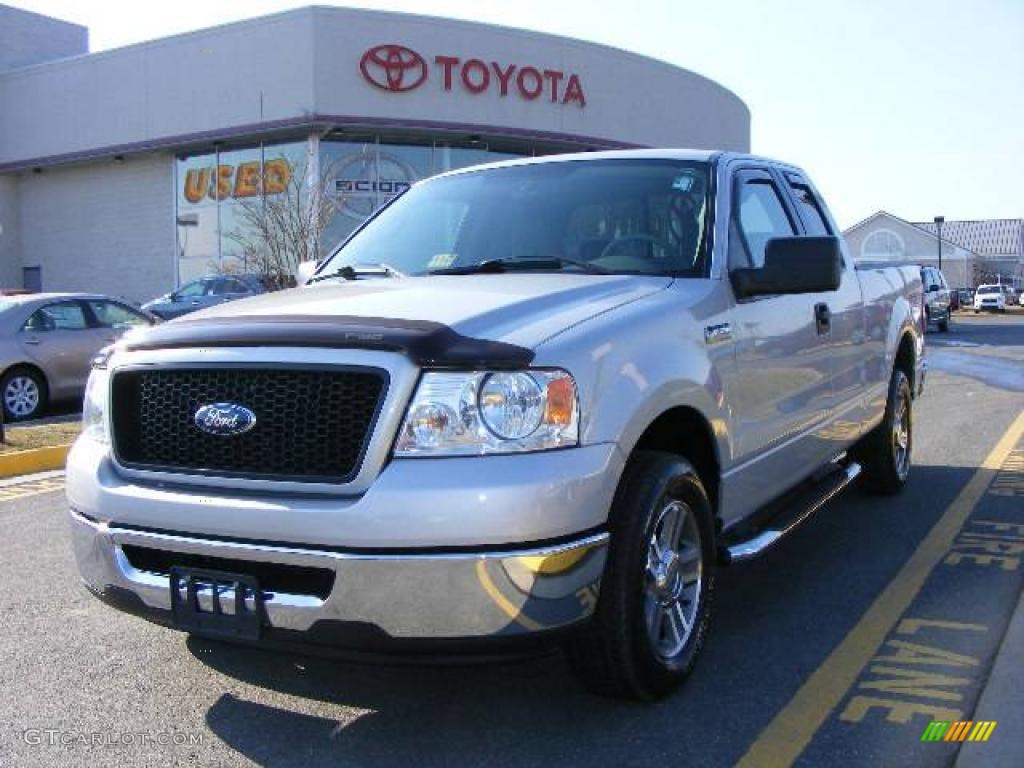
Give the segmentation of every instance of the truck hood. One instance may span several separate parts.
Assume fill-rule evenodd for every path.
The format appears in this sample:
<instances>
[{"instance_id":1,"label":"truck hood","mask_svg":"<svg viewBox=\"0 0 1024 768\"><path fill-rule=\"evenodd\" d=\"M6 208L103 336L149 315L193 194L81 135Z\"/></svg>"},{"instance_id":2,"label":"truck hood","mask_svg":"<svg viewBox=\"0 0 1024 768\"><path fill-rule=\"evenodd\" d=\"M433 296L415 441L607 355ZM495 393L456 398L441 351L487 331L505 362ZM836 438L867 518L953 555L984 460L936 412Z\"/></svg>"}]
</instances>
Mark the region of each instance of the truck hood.
<instances>
[{"instance_id":1,"label":"truck hood","mask_svg":"<svg viewBox=\"0 0 1024 768\"><path fill-rule=\"evenodd\" d=\"M666 288L672 281L672 277L534 273L517 274L460 275L327 281L296 289L233 302L198 312L164 326L236 319L277 317L284 321L306 318L328 321L334 318L364 318L368 320L425 321L447 326L462 336L534 349L546 339L588 319Z\"/></svg>"}]
</instances>

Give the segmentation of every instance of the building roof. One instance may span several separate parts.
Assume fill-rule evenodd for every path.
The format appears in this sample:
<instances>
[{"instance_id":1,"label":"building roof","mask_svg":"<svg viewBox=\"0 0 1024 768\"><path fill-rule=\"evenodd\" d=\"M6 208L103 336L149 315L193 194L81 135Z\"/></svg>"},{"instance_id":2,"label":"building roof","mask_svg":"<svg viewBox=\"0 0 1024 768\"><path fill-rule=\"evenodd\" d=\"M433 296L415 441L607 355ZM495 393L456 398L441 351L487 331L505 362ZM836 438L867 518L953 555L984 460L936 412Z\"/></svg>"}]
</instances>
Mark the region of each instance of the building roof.
<instances>
[{"instance_id":1,"label":"building roof","mask_svg":"<svg viewBox=\"0 0 1024 768\"><path fill-rule=\"evenodd\" d=\"M964 220L946 220L942 226L943 240L947 240L983 256L1015 254L1019 257L1024 257L1024 219L1012 219ZM928 232L934 236L936 232L936 224L932 222L910 222L915 226Z\"/></svg>"},{"instance_id":2,"label":"building roof","mask_svg":"<svg viewBox=\"0 0 1024 768\"><path fill-rule=\"evenodd\" d=\"M449 141L484 140L536 144L550 150L679 145L743 151L749 147L750 111L734 93L694 72L645 56L571 38L459 20L359 9L317 6L296 9L115 49L0 72L0 173L97 160L151 151L211 152L215 143L286 139L334 127L360 135L385 133Z\"/></svg>"},{"instance_id":3,"label":"building roof","mask_svg":"<svg viewBox=\"0 0 1024 768\"><path fill-rule=\"evenodd\" d=\"M882 218L888 219L902 226L923 231L934 240L938 239L934 226L929 230L920 225L908 221L883 210L879 210L866 218L847 228L841 233L845 236L875 220ZM959 247L971 252L971 255L976 256L980 254L969 247L952 240L947 233L946 228L944 223L943 231L942 242L955 247Z\"/></svg>"}]
</instances>

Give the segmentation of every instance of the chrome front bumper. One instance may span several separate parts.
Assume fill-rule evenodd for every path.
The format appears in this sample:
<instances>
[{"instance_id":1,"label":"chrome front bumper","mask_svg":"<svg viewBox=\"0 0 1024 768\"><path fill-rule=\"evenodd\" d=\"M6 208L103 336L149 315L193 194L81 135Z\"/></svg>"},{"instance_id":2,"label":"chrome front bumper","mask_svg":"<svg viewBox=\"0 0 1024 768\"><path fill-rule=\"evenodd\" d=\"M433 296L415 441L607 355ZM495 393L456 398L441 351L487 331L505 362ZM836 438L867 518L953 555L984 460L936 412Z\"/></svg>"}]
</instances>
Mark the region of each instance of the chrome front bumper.
<instances>
[{"instance_id":1,"label":"chrome front bumper","mask_svg":"<svg viewBox=\"0 0 1024 768\"><path fill-rule=\"evenodd\" d=\"M592 614L606 557L608 533L600 533L549 546L504 551L409 554L368 554L203 538L116 526L99 522L72 510L70 516L73 546L83 580L91 591L117 606L171 624L171 588L168 574L136 568L125 553L134 547L237 561L239 573L245 573L246 563L273 563L334 571L333 587L326 596L263 590L265 629L301 633L295 639L333 637L346 648L346 635L387 639L446 640L497 638L533 634L577 624ZM200 589L197 596L201 609L212 610L212 591Z\"/></svg>"}]
</instances>

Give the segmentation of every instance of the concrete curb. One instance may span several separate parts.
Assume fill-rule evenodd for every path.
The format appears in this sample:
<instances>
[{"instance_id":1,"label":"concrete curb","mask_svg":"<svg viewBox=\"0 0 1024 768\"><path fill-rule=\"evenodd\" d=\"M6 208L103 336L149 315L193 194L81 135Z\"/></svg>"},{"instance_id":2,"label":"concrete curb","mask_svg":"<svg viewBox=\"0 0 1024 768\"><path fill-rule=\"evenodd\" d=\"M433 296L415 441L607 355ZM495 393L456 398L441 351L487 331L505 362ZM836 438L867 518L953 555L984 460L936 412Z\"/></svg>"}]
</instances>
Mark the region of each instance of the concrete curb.
<instances>
[{"instance_id":1,"label":"concrete curb","mask_svg":"<svg viewBox=\"0 0 1024 768\"><path fill-rule=\"evenodd\" d=\"M0 454L0 477L9 477L52 470L63 469L71 444L61 445L8 453Z\"/></svg>"},{"instance_id":2,"label":"concrete curb","mask_svg":"<svg viewBox=\"0 0 1024 768\"><path fill-rule=\"evenodd\" d=\"M1020 737L1024 729L1024 593L1022 593L1000 647L987 682L972 717L974 721L996 721L997 725L987 742L962 742L954 768L1019 768L1024 764L1024 738Z\"/></svg>"}]
</instances>

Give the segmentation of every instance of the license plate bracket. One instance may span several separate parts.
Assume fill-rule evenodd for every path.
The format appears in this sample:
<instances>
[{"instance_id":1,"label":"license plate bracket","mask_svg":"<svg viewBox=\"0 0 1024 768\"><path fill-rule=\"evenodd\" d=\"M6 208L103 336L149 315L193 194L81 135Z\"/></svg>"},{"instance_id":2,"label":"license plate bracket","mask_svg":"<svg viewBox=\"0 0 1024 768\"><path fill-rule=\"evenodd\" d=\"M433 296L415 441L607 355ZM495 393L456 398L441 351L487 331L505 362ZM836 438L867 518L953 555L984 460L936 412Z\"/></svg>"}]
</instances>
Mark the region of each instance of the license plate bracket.
<instances>
[{"instance_id":1,"label":"license plate bracket","mask_svg":"<svg viewBox=\"0 0 1024 768\"><path fill-rule=\"evenodd\" d=\"M169 584L174 627L185 631L231 639L257 640L260 636L264 612L263 595L256 578L250 575L176 566L170 569ZM209 602L209 610L201 606L201 602ZM248 598L253 603L249 608Z\"/></svg>"}]
</instances>

